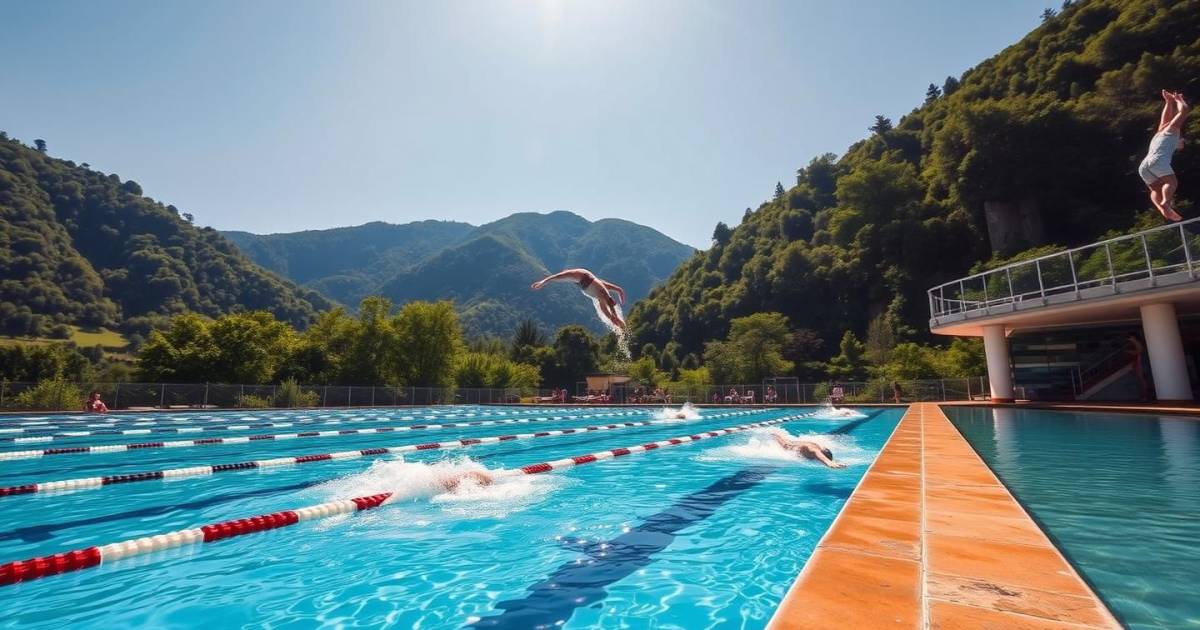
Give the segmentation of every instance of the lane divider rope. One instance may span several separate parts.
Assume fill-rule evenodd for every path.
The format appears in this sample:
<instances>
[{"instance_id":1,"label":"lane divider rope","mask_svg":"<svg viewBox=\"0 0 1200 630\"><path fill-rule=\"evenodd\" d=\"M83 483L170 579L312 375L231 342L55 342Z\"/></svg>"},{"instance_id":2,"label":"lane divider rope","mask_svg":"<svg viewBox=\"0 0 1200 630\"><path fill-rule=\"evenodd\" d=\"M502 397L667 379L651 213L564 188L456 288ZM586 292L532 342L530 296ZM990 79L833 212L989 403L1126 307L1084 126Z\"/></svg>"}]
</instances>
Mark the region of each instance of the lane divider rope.
<instances>
[{"instance_id":1,"label":"lane divider rope","mask_svg":"<svg viewBox=\"0 0 1200 630\"><path fill-rule=\"evenodd\" d=\"M212 423L263 420L289 420L312 419L316 420L336 418L338 414L328 413L313 415L319 409L299 411L281 410L268 410L258 415L246 415L245 411L203 415L185 414L174 415L140 416L117 414L106 415L84 414L60 417L42 417L21 421L0 421L0 433L13 433L64 428L99 428L119 425L136 426L168 426L188 422ZM348 408L344 410L360 414L357 418L401 417L400 413L406 410L410 414L402 417L410 419L426 419L506 416L527 413L565 413L589 408L585 407L565 407L544 406L517 409L483 408L475 412L469 412L423 407L390 409L386 411L371 411L359 408Z\"/></svg>"},{"instance_id":2,"label":"lane divider rope","mask_svg":"<svg viewBox=\"0 0 1200 630\"><path fill-rule=\"evenodd\" d=\"M106 475L83 478L25 484L0 488L0 498L28 494L96 489L111 485L212 475L217 473L272 468L292 465L344 460L383 455L464 447L508 441L541 438L655 425L679 423L680 420L668 419L631 422L552 430L530 433L465 438L440 442L381 447L330 453L278 457L269 459L197 466L146 472ZM740 412L731 412L691 420L687 422L717 419L744 414Z\"/></svg>"},{"instance_id":3,"label":"lane divider rope","mask_svg":"<svg viewBox=\"0 0 1200 630\"><path fill-rule=\"evenodd\" d=\"M578 415L524 417L437 424L417 424L356 429L326 430L279 434L265 434L235 437L145 442L125 444L68 446L45 449L0 452L0 461L34 459L46 456L76 454L97 454L141 450L147 450L228 444L242 444L259 441L275 441L305 438L326 438L350 435L363 435L422 430L435 430L523 423L581 419ZM586 418L615 417L638 415L645 412L630 411L586 416ZM770 409L742 412L744 413L759 413Z\"/></svg>"},{"instance_id":4,"label":"lane divider rope","mask_svg":"<svg viewBox=\"0 0 1200 630\"><path fill-rule=\"evenodd\" d=\"M299 425L327 425L357 423L364 424L401 420L435 419L452 417L472 418L479 417L474 414L458 415L426 416L421 417L413 415L370 419L364 416L336 419L298 419L287 422L262 422L258 423L178 427L160 426L125 429L117 429L115 425L100 425L108 428L94 431L80 430L65 431L58 433L19 437L0 437L0 443L10 442L15 444L36 443L44 443L89 436L122 436L132 435L197 433L216 431L241 431L265 428L284 428ZM574 418L598 417L612 415L607 413L591 413L572 416ZM33 432L41 429L31 429L26 431Z\"/></svg>"},{"instance_id":5,"label":"lane divider rope","mask_svg":"<svg viewBox=\"0 0 1200 630\"><path fill-rule=\"evenodd\" d=\"M377 508L394 495L391 491L374 495L324 503L293 510L288 510L217 523L44 556L0 564L0 585L14 584L98 566L103 563L182 546L214 542L229 538L291 526L304 521L315 520ZM794 416L747 424L623 448L613 449L580 456L525 466L511 471L499 471L499 475L539 474L628 455L684 444L782 423L803 416Z\"/></svg>"}]
</instances>

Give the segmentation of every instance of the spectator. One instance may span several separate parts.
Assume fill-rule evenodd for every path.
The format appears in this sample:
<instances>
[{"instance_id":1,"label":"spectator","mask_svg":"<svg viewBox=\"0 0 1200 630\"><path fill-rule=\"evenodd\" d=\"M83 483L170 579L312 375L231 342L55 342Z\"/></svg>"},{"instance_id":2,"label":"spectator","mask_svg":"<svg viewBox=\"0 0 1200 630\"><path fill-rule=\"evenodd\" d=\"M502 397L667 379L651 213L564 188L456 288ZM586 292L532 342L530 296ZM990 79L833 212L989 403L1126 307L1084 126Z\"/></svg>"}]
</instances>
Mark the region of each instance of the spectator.
<instances>
[{"instance_id":1,"label":"spectator","mask_svg":"<svg viewBox=\"0 0 1200 630\"><path fill-rule=\"evenodd\" d=\"M84 411L91 413L107 413L108 409L104 402L101 399L101 394L97 391L93 391L90 395L89 400L85 402Z\"/></svg>"}]
</instances>

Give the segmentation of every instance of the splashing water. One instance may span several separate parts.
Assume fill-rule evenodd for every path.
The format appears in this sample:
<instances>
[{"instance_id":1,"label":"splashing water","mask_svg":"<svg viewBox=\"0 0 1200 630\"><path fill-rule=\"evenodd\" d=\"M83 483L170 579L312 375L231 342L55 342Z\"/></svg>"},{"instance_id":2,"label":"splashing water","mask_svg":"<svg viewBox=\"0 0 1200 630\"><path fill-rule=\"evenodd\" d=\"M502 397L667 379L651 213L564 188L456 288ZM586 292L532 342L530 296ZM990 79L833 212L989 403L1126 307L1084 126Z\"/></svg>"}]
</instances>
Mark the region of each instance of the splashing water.
<instances>
[{"instance_id":1,"label":"splashing water","mask_svg":"<svg viewBox=\"0 0 1200 630\"><path fill-rule=\"evenodd\" d=\"M490 471L483 465L467 457L446 459L430 463L406 462L401 458L390 460L377 460L367 470L331 481L318 487L318 491L334 500L392 492L388 504L407 503L428 500L429 505L442 505L443 510L457 516L480 517L502 517L513 510L521 508L543 497L562 483L556 475L533 475L507 474L503 471ZM485 472L495 475L495 482L489 485L481 485L467 477L452 490L446 488L445 481L468 472Z\"/></svg>"},{"instance_id":2,"label":"splashing water","mask_svg":"<svg viewBox=\"0 0 1200 630\"><path fill-rule=\"evenodd\" d=\"M875 458L873 453L858 446L853 438L847 435L811 434L791 435L780 428L752 430L742 443L710 449L696 457L703 461L759 461L776 463L811 464L824 467L819 462L808 460L796 453L783 448L771 435L776 434L789 438L798 438L813 442L832 451L836 462L841 462L851 466L859 464L868 464Z\"/></svg>"},{"instance_id":3,"label":"splashing water","mask_svg":"<svg viewBox=\"0 0 1200 630\"><path fill-rule=\"evenodd\" d=\"M664 408L655 413L654 419L659 420L677 420L681 421L701 419L701 411L689 402L677 409Z\"/></svg>"},{"instance_id":4,"label":"splashing water","mask_svg":"<svg viewBox=\"0 0 1200 630\"><path fill-rule=\"evenodd\" d=\"M584 295L592 301L597 316L606 328L613 333L617 340L618 347L618 351L621 357L628 361L632 360L627 338L625 330L611 321L605 316L601 307L599 299L585 292ZM625 316L620 304L614 302L613 309L623 322L625 320Z\"/></svg>"},{"instance_id":5,"label":"splashing water","mask_svg":"<svg viewBox=\"0 0 1200 630\"><path fill-rule=\"evenodd\" d=\"M837 420L846 419L850 420L866 418L867 416L853 409L847 408L839 408L828 405L822 405L820 409L812 415L812 418L826 420Z\"/></svg>"}]
</instances>

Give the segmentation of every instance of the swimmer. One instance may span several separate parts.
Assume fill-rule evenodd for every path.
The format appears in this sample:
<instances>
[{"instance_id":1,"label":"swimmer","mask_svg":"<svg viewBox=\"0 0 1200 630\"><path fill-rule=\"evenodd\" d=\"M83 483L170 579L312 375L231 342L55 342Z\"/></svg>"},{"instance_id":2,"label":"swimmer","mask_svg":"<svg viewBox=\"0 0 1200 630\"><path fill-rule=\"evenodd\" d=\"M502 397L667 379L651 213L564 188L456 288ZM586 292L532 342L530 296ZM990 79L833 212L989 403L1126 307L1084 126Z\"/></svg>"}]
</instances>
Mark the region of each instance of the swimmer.
<instances>
[{"instance_id":1,"label":"swimmer","mask_svg":"<svg viewBox=\"0 0 1200 630\"><path fill-rule=\"evenodd\" d=\"M1171 164L1173 153L1183 146L1182 130L1186 118L1191 108L1180 93L1162 90L1162 97L1165 101L1157 130L1150 143L1147 155L1139 165L1138 172L1149 189L1150 199L1158 211L1169 221L1179 221L1184 218L1174 210L1174 200L1178 187L1178 181Z\"/></svg>"},{"instance_id":2,"label":"swimmer","mask_svg":"<svg viewBox=\"0 0 1200 630\"><path fill-rule=\"evenodd\" d=\"M621 330L625 330L625 323L616 310L618 301L622 306L625 302L625 291L619 286L601 279L587 269L576 268L564 270L546 277L532 284L530 289L539 290L550 282L558 281L575 282L586 295L596 300L604 317L613 325ZM611 292L617 293L617 301L612 297Z\"/></svg>"},{"instance_id":3,"label":"swimmer","mask_svg":"<svg viewBox=\"0 0 1200 630\"><path fill-rule=\"evenodd\" d=\"M779 445L786 450L797 452L806 459L819 461L830 468L845 468L846 464L833 461L833 454L831 450L822 446L816 442L794 438L782 432L772 432L772 436Z\"/></svg>"},{"instance_id":4,"label":"swimmer","mask_svg":"<svg viewBox=\"0 0 1200 630\"><path fill-rule=\"evenodd\" d=\"M467 472L460 472L446 473L440 476L437 481L448 491L453 492L459 489L463 483L469 481L480 487L484 487L492 485L495 480L494 476L485 472L475 471L469 471Z\"/></svg>"}]
</instances>

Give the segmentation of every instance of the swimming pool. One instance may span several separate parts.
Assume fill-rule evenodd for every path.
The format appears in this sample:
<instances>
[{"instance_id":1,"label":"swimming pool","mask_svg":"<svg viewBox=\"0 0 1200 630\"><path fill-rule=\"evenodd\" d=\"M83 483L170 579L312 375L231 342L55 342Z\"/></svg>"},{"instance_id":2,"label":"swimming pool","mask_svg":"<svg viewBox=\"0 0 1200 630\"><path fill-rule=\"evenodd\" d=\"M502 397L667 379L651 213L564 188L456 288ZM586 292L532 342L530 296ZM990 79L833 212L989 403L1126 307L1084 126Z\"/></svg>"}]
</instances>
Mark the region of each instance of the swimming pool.
<instances>
[{"instance_id":1,"label":"swimming pool","mask_svg":"<svg viewBox=\"0 0 1200 630\"><path fill-rule=\"evenodd\" d=\"M0 444L0 487L107 476L123 483L68 492L38 492L0 497L0 563L343 499L393 491L405 496L375 509L237 537L105 562L97 567L0 587L6 603L0 624L13 627L234 627L346 625L435 628L488 627L502 628L650 626L672 628L762 627L902 415L902 410L863 410L859 418L803 418L780 424L792 434L827 433L836 456L851 466L837 471L789 457L759 431L749 430L545 474L504 476L495 486L431 491L430 475L438 471L513 469L552 460L806 414L813 410L705 409L699 419L665 422L655 409L601 408L573 409L470 407L413 409L112 415L102 419L58 416L0 418L0 438L52 438ZM296 456L566 429L580 430L449 450L429 450L343 460L310 458L310 463L164 479L115 476ZM6 454L45 449L69 449L28 459ZM200 445L153 446L193 439ZM619 426L583 433L584 426ZM74 453L81 446L109 447Z\"/></svg>"},{"instance_id":2,"label":"swimming pool","mask_svg":"<svg viewBox=\"0 0 1200 630\"><path fill-rule=\"evenodd\" d=\"M1133 628L1200 627L1200 593L1194 584L1200 557L1200 421L1194 418L1032 410L945 407L944 412L1123 622Z\"/></svg>"}]
</instances>

